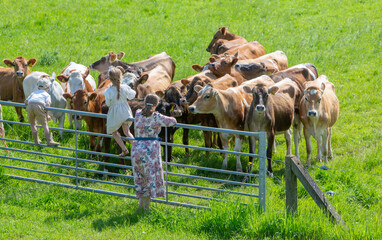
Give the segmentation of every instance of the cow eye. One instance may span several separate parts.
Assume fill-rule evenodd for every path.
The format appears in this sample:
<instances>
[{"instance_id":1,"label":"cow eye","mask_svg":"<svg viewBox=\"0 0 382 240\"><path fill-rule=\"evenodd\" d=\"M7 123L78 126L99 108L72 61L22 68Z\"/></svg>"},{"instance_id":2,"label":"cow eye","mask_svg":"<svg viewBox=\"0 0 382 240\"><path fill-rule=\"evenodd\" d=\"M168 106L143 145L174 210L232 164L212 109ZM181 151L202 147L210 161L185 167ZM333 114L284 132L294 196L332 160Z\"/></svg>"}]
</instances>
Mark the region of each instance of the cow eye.
<instances>
[{"instance_id":1,"label":"cow eye","mask_svg":"<svg viewBox=\"0 0 382 240\"><path fill-rule=\"evenodd\" d=\"M87 103L86 99L84 102L84 105L88 104Z\"/></svg>"},{"instance_id":2,"label":"cow eye","mask_svg":"<svg viewBox=\"0 0 382 240\"><path fill-rule=\"evenodd\" d=\"M205 99L209 99L210 96L209 95L205 95L204 98Z\"/></svg>"},{"instance_id":3,"label":"cow eye","mask_svg":"<svg viewBox=\"0 0 382 240\"><path fill-rule=\"evenodd\" d=\"M308 101L308 97L306 96L305 95L305 100Z\"/></svg>"},{"instance_id":4,"label":"cow eye","mask_svg":"<svg viewBox=\"0 0 382 240\"><path fill-rule=\"evenodd\" d=\"M23 65L26 67L29 65L27 63Z\"/></svg>"},{"instance_id":5,"label":"cow eye","mask_svg":"<svg viewBox=\"0 0 382 240\"><path fill-rule=\"evenodd\" d=\"M318 101L319 104L321 102L321 98L319 98Z\"/></svg>"}]
</instances>

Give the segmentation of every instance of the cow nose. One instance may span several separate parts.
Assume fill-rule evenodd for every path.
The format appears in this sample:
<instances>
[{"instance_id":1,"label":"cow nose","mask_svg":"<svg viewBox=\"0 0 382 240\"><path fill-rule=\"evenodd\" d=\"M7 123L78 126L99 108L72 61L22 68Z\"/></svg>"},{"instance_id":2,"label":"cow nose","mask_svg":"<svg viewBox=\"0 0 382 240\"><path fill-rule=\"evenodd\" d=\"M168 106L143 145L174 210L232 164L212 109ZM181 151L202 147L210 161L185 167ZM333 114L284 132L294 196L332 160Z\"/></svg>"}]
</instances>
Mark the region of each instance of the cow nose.
<instances>
[{"instance_id":1,"label":"cow nose","mask_svg":"<svg viewBox=\"0 0 382 240\"><path fill-rule=\"evenodd\" d=\"M195 113L196 112L196 108L194 106L190 106L189 109L191 113Z\"/></svg>"},{"instance_id":2,"label":"cow nose","mask_svg":"<svg viewBox=\"0 0 382 240\"><path fill-rule=\"evenodd\" d=\"M236 70L240 70L240 65L238 64L236 64L235 67Z\"/></svg>"},{"instance_id":3,"label":"cow nose","mask_svg":"<svg viewBox=\"0 0 382 240\"><path fill-rule=\"evenodd\" d=\"M16 75L19 77L23 76L23 72L19 71L18 72L17 70Z\"/></svg>"},{"instance_id":4,"label":"cow nose","mask_svg":"<svg viewBox=\"0 0 382 240\"><path fill-rule=\"evenodd\" d=\"M180 104L184 106L188 104L188 103L185 98L181 98L180 100Z\"/></svg>"},{"instance_id":5,"label":"cow nose","mask_svg":"<svg viewBox=\"0 0 382 240\"><path fill-rule=\"evenodd\" d=\"M257 105L256 107L256 111L262 112L265 111L265 106L263 105Z\"/></svg>"},{"instance_id":6,"label":"cow nose","mask_svg":"<svg viewBox=\"0 0 382 240\"><path fill-rule=\"evenodd\" d=\"M94 64L90 64L89 67L92 71L93 70L93 66L92 65Z\"/></svg>"},{"instance_id":7,"label":"cow nose","mask_svg":"<svg viewBox=\"0 0 382 240\"><path fill-rule=\"evenodd\" d=\"M317 115L318 115L316 111L312 110L311 110L307 112L309 113L307 114L309 118L311 115L313 117L317 117Z\"/></svg>"}]
</instances>

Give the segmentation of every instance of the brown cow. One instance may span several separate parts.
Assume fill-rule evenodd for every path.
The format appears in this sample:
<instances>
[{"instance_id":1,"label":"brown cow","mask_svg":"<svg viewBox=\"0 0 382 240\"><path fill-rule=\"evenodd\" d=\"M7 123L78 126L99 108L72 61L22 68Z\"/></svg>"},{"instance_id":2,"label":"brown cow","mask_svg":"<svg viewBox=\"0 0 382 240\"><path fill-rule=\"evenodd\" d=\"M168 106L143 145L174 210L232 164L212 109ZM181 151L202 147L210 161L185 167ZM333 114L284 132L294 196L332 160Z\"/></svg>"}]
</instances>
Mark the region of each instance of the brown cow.
<instances>
[{"instance_id":1,"label":"brown cow","mask_svg":"<svg viewBox=\"0 0 382 240\"><path fill-rule=\"evenodd\" d=\"M268 169L269 175L273 172L271 164L273 146L276 134L284 133L287 145L287 155L291 154L291 132L290 128L292 124L294 116L294 107L296 96L296 92L300 89L295 82L289 79L285 79L271 86L267 86L264 84L258 84L254 87L244 86L245 92L253 94L253 100L248 114L246 120L246 124L249 131L255 132L259 132L263 131L267 132L267 141L268 145L267 147Z\"/></svg>"},{"instance_id":2,"label":"brown cow","mask_svg":"<svg viewBox=\"0 0 382 240\"><path fill-rule=\"evenodd\" d=\"M263 75L268 75L284 70L288 68L288 61L286 56L284 52L280 51L275 51L277 52L270 53L255 59L242 60L238 61L234 66L234 70L240 74L243 78L249 80L257 77ZM232 61L235 59L231 57ZM233 71L233 69L230 70Z\"/></svg>"},{"instance_id":3,"label":"brown cow","mask_svg":"<svg viewBox=\"0 0 382 240\"><path fill-rule=\"evenodd\" d=\"M220 27L214 36L210 43L206 49L206 51L211 53L212 54L220 54L224 52L233 47L247 43L248 43L246 39L237 35L233 34L228 31L228 27Z\"/></svg>"},{"instance_id":4,"label":"brown cow","mask_svg":"<svg viewBox=\"0 0 382 240\"><path fill-rule=\"evenodd\" d=\"M117 54L111 51L108 55L104 56L99 60L95 62L90 65L90 69L95 70L101 73L98 78L98 85L100 85L104 80L108 79L107 72L110 66L121 66L125 69L124 73L129 72L134 74L137 79L141 77L143 72L149 71L153 69L159 65L161 65L170 76L172 82L175 72L175 64L171 57L165 52L151 56L148 58L139 62L127 63L120 61L125 55L124 51Z\"/></svg>"},{"instance_id":5,"label":"brown cow","mask_svg":"<svg viewBox=\"0 0 382 240\"><path fill-rule=\"evenodd\" d=\"M154 93L158 91L163 91L167 89L170 84L172 80L171 76L169 74L166 70L162 65L157 65L155 68L147 72L142 73L142 74L141 78L137 81L134 87L134 89L137 93L136 98L143 98L147 95L151 93Z\"/></svg>"},{"instance_id":6,"label":"brown cow","mask_svg":"<svg viewBox=\"0 0 382 240\"><path fill-rule=\"evenodd\" d=\"M307 164L310 166L312 148L310 136L313 136L317 142L317 154L316 158L321 162L322 158L326 163L328 157L332 158L331 138L332 128L338 118L339 112L339 101L335 94L335 86L329 81L325 75L322 75L314 81L306 82L304 86L304 90L305 98L302 98L300 105L300 117L304 127L304 134L306 143L307 157Z\"/></svg>"},{"instance_id":7,"label":"brown cow","mask_svg":"<svg viewBox=\"0 0 382 240\"><path fill-rule=\"evenodd\" d=\"M9 68L0 67L0 100L6 101L10 101L22 103L25 101L25 95L23 89L23 81L27 75L31 72L29 68L34 66L37 60L34 58L27 60L23 56L16 57L14 61L7 59L2 60ZM24 117L22 113L22 108L15 107L20 123L24 121Z\"/></svg>"},{"instance_id":8,"label":"brown cow","mask_svg":"<svg viewBox=\"0 0 382 240\"><path fill-rule=\"evenodd\" d=\"M219 128L224 128L236 130L244 130L245 122L245 117L250 105L249 104L252 100L252 95L247 93L243 90L243 86L240 86L223 90L216 89L209 84L205 87L195 86L195 89L198 93L198 98L188 109L193 113L212 113L215 117ZM219 134L223 145L223 149L228 150L228 143L232 135L223 133L225 134ZM235 136L235 146L234 150L239 152L241 149L242 141L243 137ZM242 171L242 167L239 155L236 158L236 171ZM222 166L223 170L227 168L227 153L225 155Z\"/></svg>"}]
</instances>

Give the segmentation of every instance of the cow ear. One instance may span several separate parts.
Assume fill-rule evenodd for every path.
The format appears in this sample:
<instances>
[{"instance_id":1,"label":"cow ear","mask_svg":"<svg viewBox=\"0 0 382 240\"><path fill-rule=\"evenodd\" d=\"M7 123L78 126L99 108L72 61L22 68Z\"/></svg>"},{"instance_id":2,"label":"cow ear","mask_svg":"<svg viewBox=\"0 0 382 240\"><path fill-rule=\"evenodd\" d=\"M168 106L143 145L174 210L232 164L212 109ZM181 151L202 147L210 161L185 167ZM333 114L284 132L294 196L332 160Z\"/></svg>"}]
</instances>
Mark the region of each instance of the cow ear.
<instances>
[{"instance_id":1,"label":"cow ear","mask_svg":"<svg viewBox=\"0 0 382 240\"><path fill-rule=\"evenodd\" d=\"M203 68L201 65L194 64L193 66L192 64L192 67L195 71L200 72L204 69Z\"/></svg>"},{"instance_id":2,"label":"cow ear","mask_svg":"<svg viewBox=\"0 0 382 240\"><path fill-rule=\"evenodd\" d=\"M247 86L249 85L245 85L244 84L243 89L246 93L251 93L252 91L251 87Z\"/></svg>"},{"instance_id":3,"label":"cow ear","mask_svg":"<svg viewBox=\"0 0 382 240\"><path fill-rule=\"evenodd\" d=\"M164 96L164 91L160 90L156 91L155 94L161 98L165 97Z\"/></svg>"},{"instance_id":4,"label":"cow ear","mask_svg":"<svg viewBox=\"0 0 382 240\"><path fill-rule=\"evenodd\" d=\"M117 59L120 60L125 56L125 53L121 51L121 53L120 51L117 55Z\"/></svg>"},{"instance_id":5,"label":"cow ear","mask_svg":"<svg viewBox=\"0 0 382 240\"><path fill-rule=\"evenodd\" d=\"M66 100L70 102L71 101L73 96L69 93L64 93L63 96Z\"/></svg>"},{"instance_id":6,"label":"cow ear","mask_svg":"<svg viewBox=\"0 0 382 240\"><path fill-rule=\"evenodd\" d=\"M4 59L3 61L6 66L10 67L14 67L15 66L14 62L9 59Z\"/></svg>"},{"instance_id":7,"label":"cow ear","mask_svg":"<svg viewBox=\"0 0 382 240\"><path fill-rule=\"evenodd\" d=\"M98 94L95 92L94 92L89 95L89 99L90 101L94 101Z\"/></svg>"},{"instance_id":8,"label":"cow ear","mask_svg":"<svg viewBox=\"0 0 382 240\"><path fill-rule=\"evenodd\" d=\"M82 74L82 78L85 79L86 79L86 78L89 74L89 67L88 67L85 72L86 73Z\"/></svg>"},{"instance_id":9,"label":"cow ear","mask_svg":"<svg viewBox=\"0 0 382 240\"><path fill-rule=\"evenodd\" d=\"M29 67L32 67L36 64L37 60L35 58L31 58L27 63Z\"/></svg>"},{"instance_id":10,"label":"cow ear","mask_svg":"<svg viewBox=\"0 0 382 240\"><path fill-rule=\"evenodd\" d=\"M51 78L50 78L52 83L53 83L56 77L55 71L54 73L53 71Z\"/></svg>"},{"instance_id":11,"label":"cow ear","mask_svg":"<svg viewBox=\"0 0 382 240\"><path fill-rule=\"evenodd\" d=\"M194 86L195 93L196 91L199 95L199 92L204 88L202 86L198 85Z\"/></svg>"},{"instance_id":12,"label":"cow ear","mask_svg":"<svg viewBox=\"0 0 382 240\"><path fill-rule=\"evenodd\" d=\"M110 59L110 60L112 63L115 62L116 58L117 60L117 56L118 55L114 54L114 52L111 52L109 53Z\"/></svg>"},{"instance_id":13,"label":"cow ear","mask_svg":"<svg viewBox=\"0 0 382 240\"><path fill-rule=\"evenodd\" d=\"M149 76L148 74L146 74L142 75L138 80L137 83L140 84L144 84L147 80Z\"/></svg>"},{"instance_id":14,"label":"cow ear","mask_svg":"<svg viewBox=\"0 0 382 240\"><path fill-rule=\"evenodd\" d=\"M232 61L231 65L234 66L238 61L238 59L236 55L235 55L232 60Z\"/></svg>"},{"instance_id":15,"label":"cow ear","mask_svg":"<svg viewBox=\"0 0 382 240\"><path fill-rule=\"evenodd\" d=\"M321 85L321 92L323 93L325 89L326 86L323 82Z\"/></svg>"},{"instance_id":16,"label":"cow ear","mask_svg":"<svg viewBox=\"0 0 382 240\"><path fill-rule=\"evenodd\" d=\"M67 75L59 75L58 77L57 75L57 79L61 82L64 83L68 81L69 80L69 76Z\"/></svg>"},{"instance_id":17,"label":"cow ear","mask_svg":"<svg viewBox=\"0 0 382 240\"><path fill-rule=\"evenodd\" d=\"M190 82L190 80L186 79L182 79L181 82L184 86L188 85Z\"/></svg>"},{"instance_id":18,"label":"cow ear","mask_svg":"<svg viewBox=\"0 0 382 240\"><path fill-rule=\"evenodd\" d=\"M279 91L279 87L277 86L273 86L268 89L268 93L274 95Z\"/></svg>"},{"instance_id":19,"label":"cow ear","mask_svg":"<svg viewBox=\"0 0 382 240\"><path fill-rule=\"evenodd\" d=\"M222 34L225 35L226 35L226 33L228 29L228 27L222 27L221 30Z\"/></svg>"}]
</instances>

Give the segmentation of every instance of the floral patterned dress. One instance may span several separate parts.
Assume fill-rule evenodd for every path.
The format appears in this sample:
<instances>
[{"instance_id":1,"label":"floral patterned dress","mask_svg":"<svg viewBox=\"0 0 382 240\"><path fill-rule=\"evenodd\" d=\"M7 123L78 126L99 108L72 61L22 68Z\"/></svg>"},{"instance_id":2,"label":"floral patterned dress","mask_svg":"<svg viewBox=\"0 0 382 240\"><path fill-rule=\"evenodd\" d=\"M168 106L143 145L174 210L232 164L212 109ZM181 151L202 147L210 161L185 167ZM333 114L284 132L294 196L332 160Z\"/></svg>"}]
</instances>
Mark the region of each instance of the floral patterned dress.
<instances>
[{"instance_id":1,"label":"floral patterned dress","mask_svg":"<svg viewBox=\"0 0 382 240\"><path fill-rule=\"evenodd\" d=\"M131 151L133 171L137 197L140 198L150 196L153 198L165 196L164 180L161 156L160 142L157 140L152 140L152 138L157 138L162 126L172 126L176 124L176 118L164 116L157 112L154 112L150 117L146 117L141 114L141 110L137 110L135 117L135 138L139 140L134 141ZM151 140L143 140L147 138L151 138Z\"/></svg>"}]
</instances>

